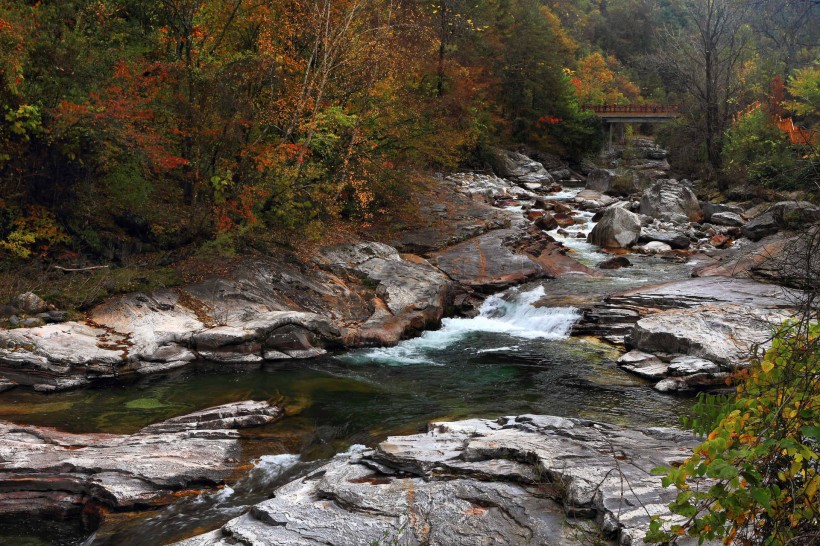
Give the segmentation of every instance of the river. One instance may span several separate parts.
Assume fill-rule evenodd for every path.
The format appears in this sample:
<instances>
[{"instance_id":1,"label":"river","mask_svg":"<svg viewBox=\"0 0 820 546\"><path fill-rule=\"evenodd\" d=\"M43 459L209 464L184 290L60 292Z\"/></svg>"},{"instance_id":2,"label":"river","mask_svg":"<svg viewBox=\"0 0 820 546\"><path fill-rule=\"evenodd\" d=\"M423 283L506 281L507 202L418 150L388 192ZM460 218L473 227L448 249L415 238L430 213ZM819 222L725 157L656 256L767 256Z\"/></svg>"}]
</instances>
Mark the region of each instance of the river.
<instances>
[{"instance_id":1,"label":"river","mask_svg":"<svg viewBox=\"0 0 820 546\"><path fill-rule=\"evenodd\" d=\"M299 475L352 444L374 444L389 435L416 432L429 421L533 413L586 418L634 426L676 425L680 415L689 409L690 400L657 393L649 383L623 372L614 364L621 351L594 339L569 336L573 323L581 316L577 306L597 300L609 293L653 282L688 277L693 265L629 255L634 267L604 272L600 279L574 275L513 288L487 299L476 317L444 319L442 327L390 348L355 351L313 360L252 367L202 363L178 372L54 395L16 389L0 395L0 419L21 423L52 426L71 432L131 433L148 424L211 406L247 399L282 401L289 414L277 424L242 431L244 458L249 467L222 490L182 498L171 506L141 513L111 514L92 538L74 526L21 523L15 528L0 531L0 544L131 545L160 544L213 529L269 496L274 487ZM592 229L591 214L579 213L585 223L569 228L566 235L552 234L572 249L575 258L589 266L609 257L575 235ZM576 191L559 193L558 199L570 200Z\"/></svg>"}]
</instances>

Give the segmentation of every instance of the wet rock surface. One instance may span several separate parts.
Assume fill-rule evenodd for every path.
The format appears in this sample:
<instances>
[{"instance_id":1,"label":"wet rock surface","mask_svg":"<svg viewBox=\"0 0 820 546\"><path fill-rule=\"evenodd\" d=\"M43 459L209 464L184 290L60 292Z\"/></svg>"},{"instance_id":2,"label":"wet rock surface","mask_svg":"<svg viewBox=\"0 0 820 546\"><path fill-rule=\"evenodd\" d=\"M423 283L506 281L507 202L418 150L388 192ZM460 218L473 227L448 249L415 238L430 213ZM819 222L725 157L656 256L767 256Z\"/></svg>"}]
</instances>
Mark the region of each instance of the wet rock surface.
<instances>
[{"instance_id":1,"label":"wet rock surface","mask_svg":"<svg viewBox=\"0 0 820 546\"><path fill-rule=\"evenodd\" d=\"M634 374L653 380L674 376L674 381L659 384L659 390L674 391L697 389L723 384L728 374L735 369L747 365L753 346L766 346L772 335L775 326L792 315L801 295L799 291L745 279L725 277L702 277L647 286L611 295L600 305L587 310L582 320L575 328L575 334L596 334L611 339L621 337L630 352L619 359L619 365Z\"/></svg>"},{"instance_id":2,"label":"wet rock surface","mask_svg":"<svg viewBox=\"0 0 820 546\"><path fill-rule=\"evenodd\" d=\"M75 516L82 510L94 510L98 507L120 510L167 504L173 501L173 492L190 489L218 486L236 470L240 456L239 435L234 429L271 423L283 416L283 410L266 402L243 401L212 408L152 425L130 435L96 434L70 434L50 428L18 425L0 420L0 520L17 515L63 517Z\"/></svg>"},{"instance_id":3,"label":"wet rock surface","mask_svg":"<svg viewBox=\"0 0 820 546\"><path fill-rule=\"evenodd\" d=\"M493 544L582 544L592 536L603 534L619 544L640 544L653 514L668 514L667 504L674 498L675 490L663 490L650 469L682 461L697 442L688 434L669 429L632 430L602 423L548 416L524 415L493 420L478 419L430 424L428 433L389 438L371 450L357 445L310 474L276 490L274 498L254 506L248 513L231 521L218 530L178 543L187 546L242 544L367 544L389 539L402 544L458 545Z\"/></svg>"},{"instance_id":4,"label":"wet rock surface","mask_svg":"<svg viewBox=\"0 0 820 546\"><path fill-rule=\"evenodd\" d=\"M431 261L451 278L463 285L486 292L494 291L530 280L547 276L545 270L537 263L525 255L515 253L510 245L523 236L522 226L508 229L496 230L432 254Z\"/></svg>"}]
</instances>

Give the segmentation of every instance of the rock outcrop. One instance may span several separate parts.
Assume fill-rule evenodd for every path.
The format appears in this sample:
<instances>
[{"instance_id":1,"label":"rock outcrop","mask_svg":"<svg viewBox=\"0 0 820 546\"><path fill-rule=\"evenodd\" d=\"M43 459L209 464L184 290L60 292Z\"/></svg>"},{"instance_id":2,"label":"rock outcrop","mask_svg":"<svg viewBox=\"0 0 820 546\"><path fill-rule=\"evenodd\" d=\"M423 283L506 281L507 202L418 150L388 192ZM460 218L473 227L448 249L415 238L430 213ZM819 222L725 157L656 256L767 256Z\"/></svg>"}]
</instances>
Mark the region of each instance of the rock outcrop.
<instances>
[{"instance_id":1,"label":"rock outcrop","mask_svg":"<svg viewBox=\"0 0 820 546\"><path fill-rule=\"evenodd\" d=\"M605 193L611 190L616 177L615 171L607 169L594 169L587 177L585 189L602 193Z\"/></svg>"},{"instance_id":2,"label":"rock outcrop","mask_svg":"<svg viewBox=\"0 0 820 546\"><path fill-rule=\"evenodd\" d=\"M641 213L663 221L677 223L686 223L690 221L699 221L702 217L701 206L695 195L686 183L673 179L660 179L651 187L645 191L641 199Z\"/></svg>"},{"instance_id":3,"label":"rock outcrop","mask_svg":"<svg viewBox=\"0 0 820 546\"><path fill-rule=\"evenodd\" d=\"M353 247L346 245L323 249L317 258L317 262L329 268L336 267L357 272L376 284L376 309L373 315L350 334L344 345L349 346L394 344L407 335L435 326L442 318L449 299L452 281L439 270L423 259L418 257L412 260L403 259L393 247L378 243L364 243Z\"/></svg>"},{"instance_id":4,"label":"rock outcrop","mask_svg":"<svg viewBox=\"0 0 820 546\"><path fill-rule=\"evenodd\" d=\"M595 334L614 341L622 339L630 351L618 361L624 369L651 380L672 379L658 385L661 390L691 390L722 384L730 371L747 365L753 347L759 345L764 347L771 337L774 327L790 316L802 293L798 291L744 279L724 277L703 277L642 287L609 296L603 304L586 311L582 320L574 329L577 334ZM704 364L696 371L691 367L680 366L669 368L680 357L695 357L712 365Z\"/></svg>"},{"instance_id":5,"label":"rock outcrop","mask_svg":"<svg viewBox=\"0 0 820 546\"><path fill-rule=\"evenodd\" d=\"M498 176L508 179L530 190L536 190L554 183L554 179L542 164L524 155L519 153L496 148L491 153L493 169Z\"/></svg>"},{"instance_id":6,"label":"rock outcrop","mask_svg":"<svg viewBox=\"0 0 820 546\"><path fill-rule=\"evenodd\" d=\"M523 228L519 226L507 229L496 230L432 254L430 261L460 284L480 291L491 292L530 280L546 276L544 269L526 255L515 253L512 248L511 242L523 236Z\"/></svg>"},{"instance_id":7,"label":"rock outcrop","mask_svg":"<svg viewBox=\"0 0 820 546\"><path fill-rule=\"evenodd\" d=\"M240 457L239 433L234 429L271 423L283 416L282 410L265 402L244 401L212 408L152 425L130 435L96 434L71 434L49 428L21 425L0 421L0 519L12 517L76 517L82 511L93 511L98 508L129 509L167 504L173 501L175 492L219 485L236 470Z\"/></svg>"},{"instance_id":8,"label":"rock outcrop","mask_svg":"<svg viewBox=\"0 0 820 546\"><path fill-rule=\"evenodd\" d=\"M787 201L774 204L766 211L752 219L741 228L743 236L753 241L758 241L767 236L772 235L781 230L800 230L807 226L820 221L820 209L808 202Z\"/></svg>"},{"instance_id":9,"label":"rock outcrop","mask_svg":"<svg viewBox=\"0 0 820 546\"><path fill-rule=\"evenodd\" d=\"M0 373L8 379L46 391L82 386L95 379L168 370L198 360L250 364L271 360L314 357L336 347L396 343L405 335L436 324L444 315L453 282L420 257L401 257L394 248L378 243L363 242L321 249L311 269L299 269L292 264L261 260L245 264L230 278L215 279L177 289L133 294L112 299L91 310L86 321L0 331Z\"/></svg>"},{"instance_id":10,"label":"rock outcrop","mask_svg":"<svg viewBox=\"0 0 820 546\"><path fill-rule=\"evenodd\" d=\"M9 330L0 328L0 373L5 385L27 385L42 391L56 391L88 385L94 380L165 371L202 360L229 364L256 365L265 361L312 358L339 348L394 344L404 338L437 325L457 297L455 308L466 309L480 299L475 292L488 293L528 280L570 273L592 273L565 254L567 250L523 219L520 210L499 207L535 199L536 193L494 176L467 174L430 180L413 196L425 216L418 224L384 237L403 250L418 250L424 255L402 254L393 246L371 241L356 241L317 249L310 261L292 254L247 260L237 265L231 274L178 288L112 298L91 310L86 320L51 324L19 322L11 325L27 327ZM525 185L540 177L545 181L543 166L518 154L504 153L511 175ZM557 225L575 223L564 204L542 200L556 214L549 216ZM26 306L38 305L33 294Z\"/></svg>"},{"instance_id":11,"label":"rock outcrop","mask_svg":"<svg viewBox=\"0 0 820 546\"><path fill-rule=\"evenodd\" d=\"M689 434L669 429L633 430L591 421L546 416L524 415L493 420L478 419L431 424L426 434L389 438L373 450L357 445L301 479L292 482L275 491L274 497L253 507L248 513L227 523L221 529L177 543L186 546L210 546L236 544L332 544L340 546L379 543L384 540L413 545L537 544L548 545L581 544L602 532L623 545L641 544L652 514L669 515L667 507L676 491L662 489L650 469L682 462L697 442Z\"/></svg>"}]
</instances>

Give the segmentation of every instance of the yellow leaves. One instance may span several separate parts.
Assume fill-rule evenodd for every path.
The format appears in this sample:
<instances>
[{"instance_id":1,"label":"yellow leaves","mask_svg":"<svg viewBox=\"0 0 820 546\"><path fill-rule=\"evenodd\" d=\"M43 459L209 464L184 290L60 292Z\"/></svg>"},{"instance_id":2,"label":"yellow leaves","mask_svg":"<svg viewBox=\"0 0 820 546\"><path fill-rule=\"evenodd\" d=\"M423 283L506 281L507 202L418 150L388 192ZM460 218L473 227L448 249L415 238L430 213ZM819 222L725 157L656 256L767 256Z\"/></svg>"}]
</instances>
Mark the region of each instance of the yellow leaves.
<instances>
[{"instance_id":1,"label":"yellow leaves","mask_svg":"<svg viewBox=\"0 0 820 546\"><path fill-rule=\"evenodd\" d=\"M774 363L769 360L764 360L761 364L761 368L765 373L769 373L774 367Z\"/></svg>"},{"instance_id":2,"label":"yellow leaves","mask_svg":"<svg viewBox=\"0 0 820 546\"><path fill-rule=\"evenodd\" d=\"M811 498L815 496L820 488L820 476L816 475L811 478L806 486L805 493L805 498Z\"/></svg>"}]
</instances>

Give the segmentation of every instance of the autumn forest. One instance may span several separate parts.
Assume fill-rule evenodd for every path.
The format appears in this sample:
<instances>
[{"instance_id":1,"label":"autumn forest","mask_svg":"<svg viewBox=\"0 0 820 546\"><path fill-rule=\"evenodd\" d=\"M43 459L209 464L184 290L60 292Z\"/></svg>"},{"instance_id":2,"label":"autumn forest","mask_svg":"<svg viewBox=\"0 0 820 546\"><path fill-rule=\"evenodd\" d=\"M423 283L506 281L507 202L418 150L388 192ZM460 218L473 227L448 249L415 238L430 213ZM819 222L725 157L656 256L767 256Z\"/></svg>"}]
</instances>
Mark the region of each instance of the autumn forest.
<instances>
[{"instance_id":1,"label":"autumn forest","mask_svg":"<svg viewBox=\"0 0 820 546\"><path fill-rule=\"evenodd\" d=\"M337 221L354 227L370 223L401 204L417 172L482 164L482 148L490 143L512 143L577 161L601 147L601 125L584 105L647 103L682 104L687 116L666 136L681 141L685 156L678 165L708 176L721 177L721 147L732 116L757 100L797 101L807 124L817 123L817 6L811 1L750 0L743 2L617 0L613 1L468 0L270 0L35 1L5 0L0 7L0 189L0 248L6 258L17 259L66 253L121 261L134 252L206 244L231 251L241 239L270 228L316 238ZM714 75L700 74L698 33L714 4L724 10L715 39ZM814 98L800 97L799 84Z\"/></svg>"}]
</instances>

